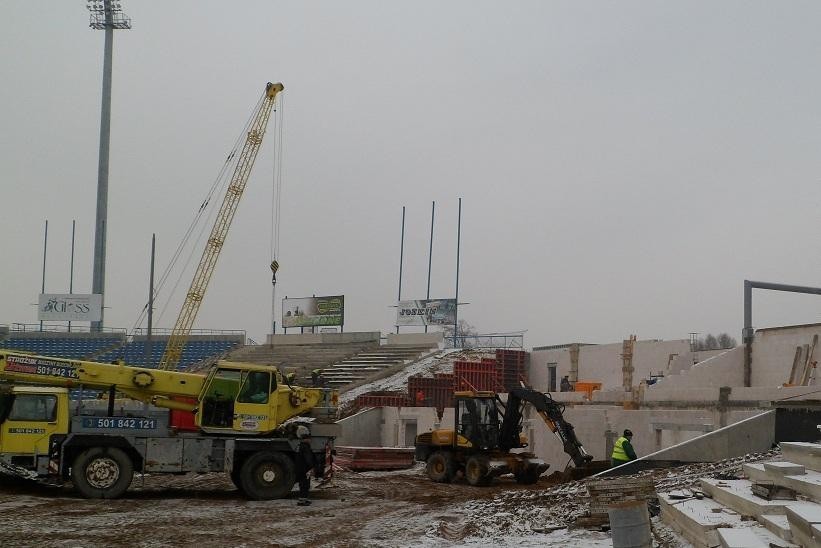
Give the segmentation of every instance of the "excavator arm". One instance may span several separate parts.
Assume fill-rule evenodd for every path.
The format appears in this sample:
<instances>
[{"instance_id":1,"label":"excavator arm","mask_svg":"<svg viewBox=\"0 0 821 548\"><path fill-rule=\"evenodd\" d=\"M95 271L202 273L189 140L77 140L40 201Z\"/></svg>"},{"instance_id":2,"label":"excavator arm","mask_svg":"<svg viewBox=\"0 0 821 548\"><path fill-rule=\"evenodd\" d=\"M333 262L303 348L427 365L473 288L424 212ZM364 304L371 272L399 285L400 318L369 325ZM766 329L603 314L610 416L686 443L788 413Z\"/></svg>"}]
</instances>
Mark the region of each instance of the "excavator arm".
<instances>
[{"instance_id":1,"label":"excavator arm","mask_svg":"<svg viewBox=\"0 0 821 548\"><path fill-rule=\"evenodd\" d=\"M548 394L525 388L514 388L509 391L504 417L500 431L500 448L507 450L519 447L519 433L522 416L523 402L530 403L551 430L563 444L563 449L572 459L575 467L580 468L585 467L593 460L593 456L588 454L576 436L573 425L565 420L563 415L564 405L556 402Z\"/></svg>"}]
</instances>

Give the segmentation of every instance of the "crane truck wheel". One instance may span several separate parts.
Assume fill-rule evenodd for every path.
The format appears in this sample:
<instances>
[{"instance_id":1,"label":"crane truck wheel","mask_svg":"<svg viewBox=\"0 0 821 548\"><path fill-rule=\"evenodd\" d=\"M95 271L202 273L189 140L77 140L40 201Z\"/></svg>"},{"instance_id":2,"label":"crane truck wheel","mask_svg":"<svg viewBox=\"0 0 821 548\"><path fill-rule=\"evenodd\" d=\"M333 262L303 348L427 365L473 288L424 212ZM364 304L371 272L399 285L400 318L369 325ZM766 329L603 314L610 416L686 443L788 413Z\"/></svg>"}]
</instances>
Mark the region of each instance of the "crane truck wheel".
<instances>
[{"instance_id":1,"label":"crane truck wheel","mask_svg":"<svg viewBox=\"0 0 821 548\"><path fill-rule=\"evenodd\" d=\"M71 473L71 479L76 490L85 498L112 499L120 497L128 488L133 478L133 464L129 456L123 450L113 447L92 447L80 453L73 462Z\"/></svg>"},{"instance_id":2,"label":"crane truck wheel","mask_svg":"<svg viewBox=\"0 0 821 548\"><path fill-rule=\"evenodd\" d=\"M489 465L488 458L483 455L474 455L469 457L465 466L465 477L469 484L473 486L481 486L488 485L491 480L489 473Z\"/></svg>"},{"instance_id":3,"label":"crane truck wheel","mask_svg":"<svg viewBox=\"0 0 821 548\"><path fill-rule=\"evenodd\" d=\"M265 500L281 498L289 494L293 488L296 480L296 476L293 461L286 455L280 452L263 451L251 455L242 465L239 478L242 491L250 498L254 500Z\"/></svg>"},{"instance_id":4,"label":"crane truck wheel","mask_svg":"<svg viewBox=\"0 0 821 548\"><path fill-rule=\"evenodd\" d=\"M455 474L455 465L451 453L446 451L436 451L428 458L426 468L427 474L432 481L440 483L447 483L451 481Z\"/></svg>"}]
</instances>

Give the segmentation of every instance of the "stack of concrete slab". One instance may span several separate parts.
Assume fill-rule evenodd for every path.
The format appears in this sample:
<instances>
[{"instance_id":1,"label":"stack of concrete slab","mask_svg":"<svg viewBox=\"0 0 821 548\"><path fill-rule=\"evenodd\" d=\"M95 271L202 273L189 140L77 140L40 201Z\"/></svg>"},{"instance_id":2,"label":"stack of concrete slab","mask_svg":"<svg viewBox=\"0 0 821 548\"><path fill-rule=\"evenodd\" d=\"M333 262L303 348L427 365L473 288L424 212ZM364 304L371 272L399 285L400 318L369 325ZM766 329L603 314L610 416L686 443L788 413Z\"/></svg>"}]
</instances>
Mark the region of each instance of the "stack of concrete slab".
<instances>
[{"instance_id":1,"label":"stack of concrete slab","mask_svg":"<svg viewBox=\"0 0 821 548\"><path fill-rule=\"evenodd\" d=\"M681 533L688 540L698 547L723 547L788 546L821 547L821 444L792 442L781 443L783 461L748 464L742 466L747 479L724 480L705 478L700 481L700 490L659 494L663 520ZM753 484L767 489L756 488L759 492L776 493L787 499L794 493L795 500L770 500L753 494Z\"/></svg>"}]
</instances>

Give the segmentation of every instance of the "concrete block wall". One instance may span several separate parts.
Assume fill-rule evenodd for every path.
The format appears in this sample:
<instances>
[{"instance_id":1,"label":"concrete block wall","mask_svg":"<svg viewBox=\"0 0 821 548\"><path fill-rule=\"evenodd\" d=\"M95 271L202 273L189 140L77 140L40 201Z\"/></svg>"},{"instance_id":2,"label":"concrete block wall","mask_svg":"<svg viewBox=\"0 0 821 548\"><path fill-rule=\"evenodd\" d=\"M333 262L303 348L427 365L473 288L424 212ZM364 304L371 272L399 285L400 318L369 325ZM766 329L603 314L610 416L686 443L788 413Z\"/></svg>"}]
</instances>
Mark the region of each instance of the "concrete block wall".
<instances>
[{"instance_id":1,"label":"concrete block wall","mask_svg":"<svg viewBox=\"0 0 821 548\"><path fill-rule=\"evenodd\" d=\"M657 390L675 390L691 388L728 386L743 386L744 382L743 370L744 348L740 346L720 353L676 374L661 379L655 384L647 387L647 394Z\"/></svg>"},{"instance_id":2,"label":"concrete block wall","mask_svg":"<svg viewBox=\"0 0 821 548\"><path fill-rule=\"evenodd\" d=\"M581 346L579 353L579 363L578 380L601 382L603 389L618 388L623 386L622 365L622 342L609 344ZM681 356L690 352L690 345L688 340L657 341L653 340L640 340L635 343L633 362L633 373L634 385L638 386L639 381L652 375L667 374L671 356ZM557 363L557 382L564 376L570 374L570 354L568 348L539 350L535 349L531 352L530 369L530 382L536 388L544 391L548 390L548 364Z\"/></svg>"},{"instance_id":3,"label":"concrete block wall","mask_svg":"<svg viewBox=\"0 0 821 548\"><path fill-rule=\"evenodd\" d=\"M341 446L366 447L374 447L381 446L383 417L382 416L383 408L373 408L363 410L356 414L338 421L338 423L341 427L341 435L336 439L335 444Z\"/></svg>"},{"instance_id":4,"label":"concrete block wall","mask_svg":"<svg viewBox=\"0 0 821 548\"><path fill-rule=\"evenodd\" d=\"M821 338L821 324L761 329L756 331L752 347L752 386L778 386L788 382L796 351L796 346L811 345L813 336L817 335ZM821 340L815 351L813 359L820 361L821 353ZM820 384L817 379L813 384Z\"/></svg>"},{"instance_id":5,"label":"concrete block wall","mask_svg":"<svg viewBox=\"0 0 821 548\"><path fill-rule=\"evenodd\" d=\"M651 409L629 410L613 406L576 406L565 409L565 417L574 427L577 436L587 451L597 460L609 460L611 447L607 443L609 431L612 443L627 427L634 432L633 445L639 457L698 437L709 431L721 429L722 418L719 410L706 408L682 409ZM558 440L537 417L524 426L532 442L533 451L551 465L551 470L563 470L569 459ZM735 410L726 412L724 420L729 424L760 414L759 410Z\"/></svg>"}]
</instances>

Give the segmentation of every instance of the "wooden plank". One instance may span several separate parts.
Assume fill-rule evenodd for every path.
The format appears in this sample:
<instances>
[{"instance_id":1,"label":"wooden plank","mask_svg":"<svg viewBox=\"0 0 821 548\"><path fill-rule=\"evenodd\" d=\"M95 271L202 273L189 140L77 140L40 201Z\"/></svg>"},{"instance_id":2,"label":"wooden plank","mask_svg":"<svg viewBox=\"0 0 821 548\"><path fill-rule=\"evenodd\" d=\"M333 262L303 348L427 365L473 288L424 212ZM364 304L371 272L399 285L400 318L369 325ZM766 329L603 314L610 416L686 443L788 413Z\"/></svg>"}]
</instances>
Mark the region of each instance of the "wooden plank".
<instances>
[{"instance_id":1,"label":"wooden plank","mask_svg":"<svg viewBox=\"0 0 821 548\"><path fill-rule=\"evenodd\" d=\"M803 353L801 346L797 346L791 371L788 382L789 385L794 385L796 382L796 377L801 357Z\"/></svg>"},{"instance_id":2,"label":"wooden plank","mask_svg":"<svg viewBox=\"0 0 821 548\"><path fill-rule=\"evenodd\" d=\"M813 358L814 352L818 339L818 335L814 333L811 346L809 348L806 359L804 371L801 384L803 386L807 386L809 380L813 365Z\"/></svg>"}]
</instances>

